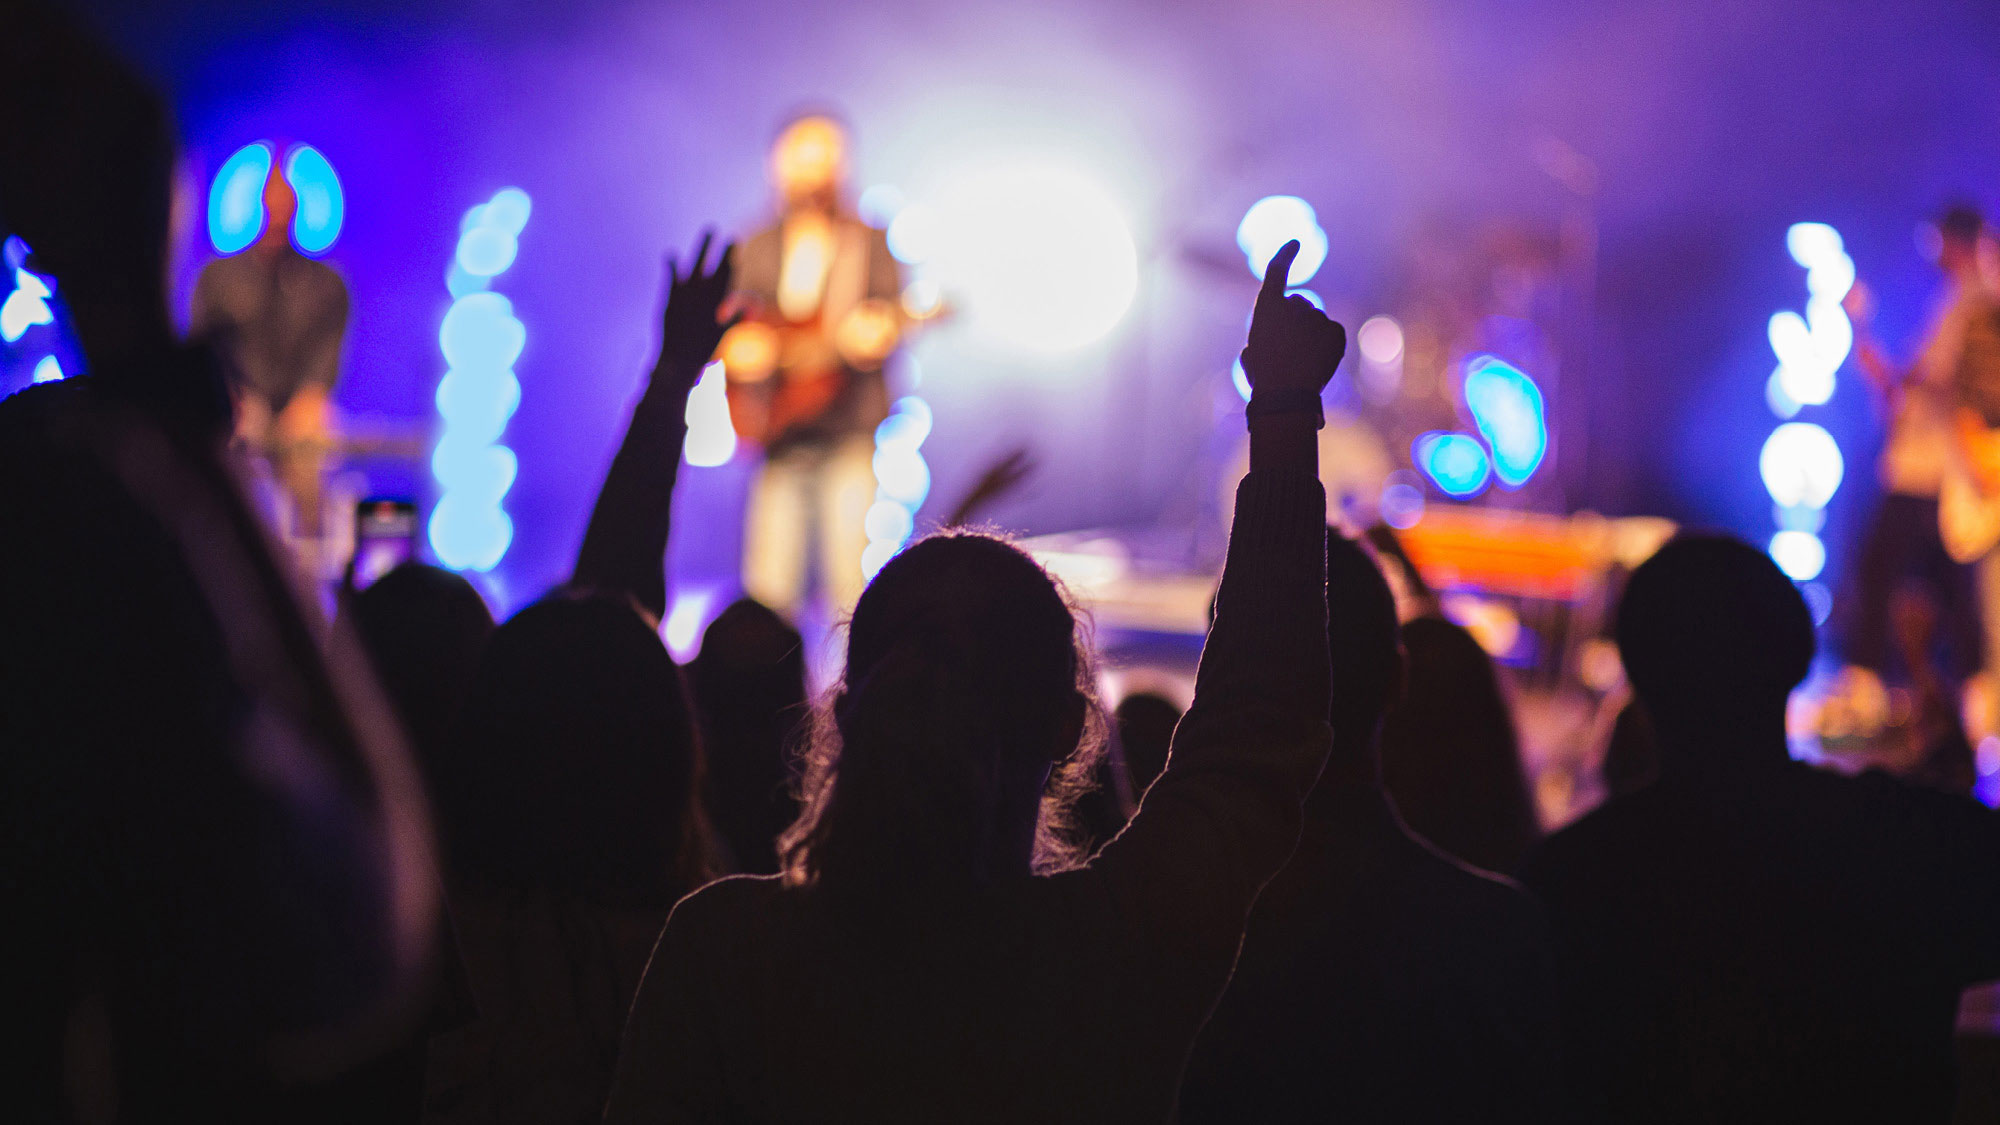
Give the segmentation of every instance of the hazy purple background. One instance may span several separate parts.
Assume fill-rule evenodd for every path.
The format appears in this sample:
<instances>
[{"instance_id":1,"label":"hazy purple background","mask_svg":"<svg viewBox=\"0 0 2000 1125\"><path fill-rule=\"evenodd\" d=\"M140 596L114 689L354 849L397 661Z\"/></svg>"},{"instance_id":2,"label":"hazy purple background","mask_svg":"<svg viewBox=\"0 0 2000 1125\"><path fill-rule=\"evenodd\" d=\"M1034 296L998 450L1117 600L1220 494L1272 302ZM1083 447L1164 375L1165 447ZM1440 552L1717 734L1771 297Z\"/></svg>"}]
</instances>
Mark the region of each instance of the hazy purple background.
<instances>
[{"instance_id":1,"label":"hazy purple background","mask_svg":"<svg viewBox=\"0 0 2000 1125\"><path fill-rule=\"evenodd\" d=\"M1531 157L1537 138L1557 136L1598 164L1601 249L1596 354L1567 416L1590 421L1590 471L1570 482L1568 506L1660 514L1764 536L1772 529L1755 456L1773 421L1763 401L1769 314L1803 304L1802 273L1783 254L1785 226L1806 218L1834 224L1883 296L1883 331L1906 347L1930 285L1912 236L1916 222L1950 197L2000 203L2000 6L1991 3L1686 0L1676 3L1248 2L1174 5L1123 0L668 5L514 0L429 5L161 1L83 5L174 94L197 192L228 152L255 138L308 141L327 153L347 189L347 226L331 257L349 277L356 309L341 400L351 412L426 418L441 365L435 335L459 215L502 185L525 187L536 203L515 267L500 282L528 327L523 405L509 432L522 469L510 502L518 534L502 573L516 599L560 577L651 346L660 256L712 220L739 231L762 216L761 150L784 111L806 100L841 104L857 125L859 182L906 182L938 148L1001 141L1079 152L1130 212L1142 262L1140 298L1107 345L1057 365L1024 365L938 340L923 390L937 409L934 497L954 497L984 457L1015 440L1037 442L1039 483L993 515L1030 532L1189 517L1209 502L1217 388L1239 339L1251 284L1192 266L1189 250L1232 255L1236 219L1260 195L1296 192L1316 204L1333 250L1314 286L1342 311L1376 312L1396 284L1400 249L1422 222L1557 214L1565 196ZM1852 372L1820 419L1844 444L1849 473L1825 532L1837 567L1871 500L1878 426ZM730 509L741 472L696 470L688 478L681 559L696 571L726 567L737 532Z\"/></svg>"}]
</instances>

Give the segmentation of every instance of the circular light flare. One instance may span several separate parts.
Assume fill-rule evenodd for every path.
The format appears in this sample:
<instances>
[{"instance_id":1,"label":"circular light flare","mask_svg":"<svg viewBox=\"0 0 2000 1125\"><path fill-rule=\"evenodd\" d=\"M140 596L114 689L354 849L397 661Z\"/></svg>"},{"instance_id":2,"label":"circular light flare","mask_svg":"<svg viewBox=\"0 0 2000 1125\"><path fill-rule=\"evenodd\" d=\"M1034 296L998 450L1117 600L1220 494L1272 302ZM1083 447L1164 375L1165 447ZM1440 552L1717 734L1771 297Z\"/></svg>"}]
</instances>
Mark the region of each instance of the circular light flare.
<instances>
[{"instance_id":1,"label":"circular light flare","mask_svg":"<svg viewBox=\"0 0 2000 1125\"><path fill-rule=\"evenodd\" d=\"M1404 347L1404 334L1399 322L1384 313L1366 319L1357 331L1357 343L1364 359L1371 363L1382 365L1392 364L1401 359Z\"/></svg>"},{"instance_id":2,"label":"circular light flare","mask_svg":"<svg viewBox=\"0 0 2000 1125\"><path fill-rule=\"evenodd\" d=\"M1795 530L1782 530L1773 535L1768 548L1768 553L1781 570L1796 582L1808 582L1818 577L1825 568L1826 552L1823 542L1813 533Z\"/></svg>"},{"instance_id":3,"label":"circular light flare","mask_svg":"<svg viewBox=\"0 0 2000 1125\"><path fill-rule=\"evenodd\" d=\"M962 295L969 325L990 339L1022 351L1046 354L1070 352L1102 339L1120 322L1138 294L1138 255L1130 229L1118 204L1098 183L1078 171L1058 165L1020 162L967 168L944 185L930 210L918 202L905 207L889 230L892 250L906 261L928 260L945 290Z\"/></svg>"},{"instance_id":4,"label":"circular light flare","mask_svg":"<svg viewBox=\"0 0 2000 1125\"><path fill-rule=\"evenodd\" d=\"M1804 507L1823 508L1839 488L1844 475L1844 460L1836 442L1824 428L1810 422L1787 422L1775 428L1764 444L1759 459L1760 474L1771 497L1778 505L1788 508Z\"/></svg>"},{"instance_id":5,"label":"circular light flare","mask_svg":"<svg viewBox=\"0 0 2000 1125\"><path fill-rule=\"evenodd\" d=\"M1252 276L1261 279L1271 259L1287 241L1299 240L1301 248L1288 273L1287 287L1300 286L1309 281L1323 264L1328 253L1328 240L1311 205L1298 196L1275 195L1259 199L1246 212L1239 224L1236 238Z\"/></svg>"}]
</instances>

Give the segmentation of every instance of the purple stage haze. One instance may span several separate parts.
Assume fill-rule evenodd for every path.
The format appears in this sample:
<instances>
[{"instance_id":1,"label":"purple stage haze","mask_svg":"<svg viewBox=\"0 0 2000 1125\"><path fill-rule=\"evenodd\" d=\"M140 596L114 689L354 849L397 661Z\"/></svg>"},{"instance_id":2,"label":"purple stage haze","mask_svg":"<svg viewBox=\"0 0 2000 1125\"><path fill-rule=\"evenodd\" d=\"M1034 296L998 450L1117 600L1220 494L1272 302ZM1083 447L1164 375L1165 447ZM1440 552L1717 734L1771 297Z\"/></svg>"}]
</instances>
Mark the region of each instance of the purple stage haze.
<instances>
[{"instance_id":1,"label":"purple stage haze","mask_svg":"<svg viewBox=\"0 0 2000 1125\"><path fill-rule=\"evenodd\" d=\"M925 450L937 478L929 514L948 504L994 452L1031 441L1042 470L1035 486L991 514L1002 525L1038 532L1108 524L1195 523L1212 505L1229 370L1253 288L1232 240L1244 208L1267 193L1300 194L1315 205L1332 249L1313 287L1353 324L1404 296L1413 241L1515 216L1554 223L1576 199L1536 163L1537 146L1554 137L1596 163L1599 252L1592 353L1564 379L1557 478L1564 507L1661 514L1765 537L1772 527L1756 457L1772 422L1762 389L1773 364L1764 326L1774 310L1803 306L1803 275L1783 249L1789 223L1830 222L1881 296L1883 334L1905 349L1922 318L1930 280L1912 235L1917 223L1952 197L2000 204L2000 5L1971 0L1442 3L1386 0L1169 5L1138 0L662 4L521 0L422 4L154 0L146 5L84 4L175 96L196 195L230 152L256 138L312 143L328 156L346 187L347 226L329 258L349 277L355 309L340 402L351 413L431 420L446 266L464 209L513 184L535 200L517 262L499 284L527 326L522 405L508 432L521 472L508 502L518 533L499 575L514 603L561 578L654 340L662 254L713 221L740 232L764 217L763 149L786 110L809 101L843 106L858 134L857 184L919 185L960 154L1046 152L1089 172L1126 212L1140 259L1138 299L1108 339L1058 360L1021 360L945 327L917 350L937 427ZM1819 419L1842 441L1850 469L1825 533L1838 568L1871 501L1879 425L1852 371ZM677 558L692 573L723 575L733 560L740 470L689 470ZM189 230L182 293L207 247ZM1234 275L1203 263L1235 258Z\"/></svg>"}]
</instances>

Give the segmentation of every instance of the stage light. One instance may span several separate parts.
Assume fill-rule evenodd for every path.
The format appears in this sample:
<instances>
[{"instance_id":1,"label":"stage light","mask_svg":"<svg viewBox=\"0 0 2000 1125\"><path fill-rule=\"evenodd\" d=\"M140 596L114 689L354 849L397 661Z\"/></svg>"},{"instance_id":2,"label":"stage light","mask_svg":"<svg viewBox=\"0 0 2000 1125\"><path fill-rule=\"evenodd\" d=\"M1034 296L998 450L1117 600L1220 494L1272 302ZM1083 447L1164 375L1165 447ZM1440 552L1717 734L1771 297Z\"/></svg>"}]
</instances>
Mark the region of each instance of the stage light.
<instances>
[{"instance_id":1,"label":"stage light","mask_svg":"<svg viewBox=\"0 0 2000 1125\"><path fill-rule=\"evenodd\" d=\"M868 510L864 520L864 528L869 541L893 541L900 544L906 541L914 530L914 520L908 509L892 500L885 499L876 501Z\"/></svg>"},{"instance_id":2,"label":"stage light","mask_svg":"<svg viewBox=\"0 0 2000 1125\"><path fill-rule=\"evenodd\" d=\"M935 253L940 236L938 216L932 209L921 204L903 206L886 228L886 239L892 255L905 264L915 265L923 263Z\"/></svg>"},{"instance_id":3,"label":"stage light","mask_svg":"<svg viewBox=\"0 0 2000 1125\"><path fill-rule=\"evenodd\" d=\"M1827 224L1815 222L1794 223L1787 231L1786 244L1788 252L1799 265L1811 269L1816 265L1844 255L1844 242L1838 232Z\"/></svg>"},{"instance_id":4,"label":"stage light","mask_svg":"<svg viewBox=\"0 0 2000 1125\"><path fill-rule=\"evenodd\" d=\"M1823 508L1837 491L1844 474L1844 462L1837 444L1825 429L1810 422L1789 422L1778 426L1766 440L1759 458L1760 474L1771 497L1779 506Z\"/></svg>"},{"instance_id":5,"label":"stage light","mask_svg":"<svg viewBox=\"0 0 2000 1125\"><path fill-rule=\"evenodd\" d=\"M1786 388L1788 373L1781 365L1769 378L1766 385L1766 395L1767 403L1774 414L1781 419L1789 419L1797 415L1803 405L1793 397Z\"/></svg>"},{"instance_id":6,"label":"stage light","mask_svg":"<svg viewBox=\"0 0 2000 1125\"><path fill-rule=\"evenodd\" d=\"M4 240L0 240L0 266L7 272L24 267L30 251L25 242L18 235L8 235Z\"/></svg>"},{"instance_id":7,"label":"stage light","mask_svg":"<svg viewBox=\"0 0 2000 1125\"><path fill-rule=\"evenodd\" d=\"M1816 626L1824 625L1831 613L1834 599L1831 591L1824 583L1817 581L1808 581L1800 590Z\"/></svg>"},{"instance_id":8,"label":"stage light","mask_svg":"<svg viewBox=\"0 0 2000 1125\"><path fill-rule=\"evenodd\" d=\"M1517 488L1529 480L1542 463L1548 446L1543 396L1532 377L1491 355L1480 355L1468 360L1463 389L1465 400L1483 437L1492 451L1493 471L1505 487Z\"/></svg>"},{"instance_id":9,"label":"stage light","mask_svg":"<svg viewBox=\"0 0 2000 1125\"><path fill-rule=\"evenodd\" d=\"M897 407L875 430L875 439L878 449L916 449L926 440L932 429L934 418L930 408L922 398L907 396L898 401Z\"/></svg>"},{"instance_id":10,"label":"stage light","mask_svg":"<svg viewBox=\"0 0 2000 1125\"><path fill-rule=\"evenodd\" d=\"M1287 280L1288 288L1303 285L1311 279L1324 262L1328 251L1328 240L1310 204L1296 196L1280 195L1261 198L1246 211L1237 229L1237 241L1252 275L1261 279L1271 259L1287 241L1300 241L1300 250L1290 269Z\"/></svg>"},{"instance_id":11,"label":"stage light","mask_svg":"<svg viewBox=\"0 0 2000 1125\"><path fill-rule=\"evenodd\" d=\"M1784 572L1796 582L1807 582L1817 577L1823 571L1826 559L1825 545L1816 535L1801 531L1786 530L1777 532L1771 539L1768 550L1771 557Z\"/></svg>"},{"instance_id":12,"label":"stage light","mask_svg":"<svg viewBox=\"0 0 2000 1125\"><path fill-rule=\"evenodd\" d=\"M498 293L484 291L465 295L452 303L440 327L439 338L441 348L451 368L478 371L507 369L514 363L525 346L525 327L513 314L510 300Z\"/></svg>"},{"instance_id":13,"label":"stage light","mask_svg":"<svg viewBox=\"0 0 2000 1125\"><path fill-rule=\"evenodd\" d=\"M0 305L0 338L9 343L17 342L31 326L53 324L54 314L47 300L53 295L53 287L45 278L17 266L13 271L15 287Z\"/></svg>"},{"instance_id":14,"label":"stage light","mask_svg":"<svg viewBox=\"0 0 2000 1125\"><path fill-rule=\"evenodd\" d=\"M255 242L262 232L266 219L263 201L263 190L271 169L273 154L270 147L258 141L239 149L219 169L211 186L208 203L209 240L217 253L225 256L239 253Z\"/></svg>"},{"instance_id":15,"label":"stage light","mask_svg":"<svg viewBox=\"0 0 2000 1125\"><path fill-rule=\"evenodd\" d=\"M689 396L684 417L689 428L682 452L688 464L695 467L716 467L729 463L736 449L737 439L729 412L724 365L718 360L707 365Z\"/></svg>"},{"instance_id":16,"label":"stage light","mask_svg":"<svg viewBox=\"0 0 2000 1125\"><path fill-rule=\"evenodd\" d=\"M1398 530L1404 530L1414 526L1421 520L1425 507L1424 495L1420 487L1406 479L1410 474L1400 471L1393 474L1383 488L1378 506L1379 513L1384 523Z\"/></svg>"},{"instance_id":17,"label":"stage light","mask_svg":"<svg viewBox=\"0 0 2000 1125\"><path fill-rule=\"evenodd\" d=\"M677 662L686 663L699 654L703 628L709 620L710 610L717 598L717 591L712 587L676 592L662 626L662 638L670 654Z\"/></svg>"},{"instance_id":18,"label":"stage light","mask_svg":"<svg viewBox=\"0 0 2000 1125\"><path fill-rule=\"evenodd\" d=\"M1252 396L1253 390L1239 356L1232 363L1231 378L1233 386L1243 401L1247 404Z\"/></svg>"},{"instance_id":19,"label":"stage light","mask_svg":"<svg viewBox=\"0 0 2000 1125\"><path fill-rule=\"evenodd\" d=\"M458 267L473 277L491 277L502 272L511 265L518 251L518 242L514 236L496 227L479 225L461 235L457 247L455 261Z\"/></svg>"},{"instance_id":20,"label":"stage light","mask_svg":"<svg viewBox=\"0 0 2000 1125\"><path fill-rule=\"evenodd\" d=\"M860 192L856 205L857 216L865 223L877 229L887 229L905 205L905 198L899 189L889 184L875 184Z\"/></svg>"},{"instance_id":21,"label":"stage light","mask_svg":"<svg viewBox=\"0 0 2000 1125\"><path fill-rule=\"evenodd\" d=\"M1826 515L1825 508L1808 506L1791 506L1773 505L1773 519L1780 529L1805 531L1816 534L1824 527Z\"/></svg>"},{"instance_id":22,"label":"stage light","mask_svg":"<svg viewBox=\"0 0 2000 1125\"><path fill-rule=\"evenodd\" d=\"M500 505L519 472L513 451L498 443L520 400L521 387L511 368L525 347L526 333L506 297L484 289L489 279L513 263L511 249L502 261L475 246L472 265L492 272L478 275L466 266L466 237L497 235L510 246L531 208L526 194L510 187L467 213L447 283L455 298L439 326L439 346L449 367L434 396L444 427L431 460L432 473L443 489L428 526L429 541L440 562L453 569L489 570L501 560L511 543L514 526Z\"/></svg>"},{"instance_id":23,"label":"stage light","mask_svg":"<svg viewBox=\"0 0 2000 1125\"><path fill-rule=\"evenodd\" d=\"M914 516L928 495L931 474L919 448L931 433L934 417L926 401L911 394L897 400L887 418L877 426L872 467L877 483L875 500L863 519L868 542L860 561L864 578L871 580L877 571L907 543L914 530Z\"/></svg>"},{"instance_id":24,"label":"stage light","mask_svg":"<svg viewBox=\"0 0 2000 1125\"><path fill-rule=\"evenodd\" d=\"M511 236L517 236L523 231L532 211L531 197L519 188L505 188L498 192L480 211L480 224L502 231Z\"/></svg>"},{"instance_id":25,"label":"stage light","mask_svg":"<svg viewBox=\"0 0 2000 1125\"><path fill-rule=\"evenodd\" d=\"M1492 472L1486 452L1474 438L1461 434L1431 431L1417 438L1412 447L1413 458L1435 485L1449 496L1462 499L1475 495L1485 488Z\"/></svg>"},{"instance_id":26,"label":"stage light","mask_svg":"<svg viewBox=\"0 0 2000 1125\"><path fill-rule=\"evenodd\" d=\"M33 382L37 384L58 381L64 378L64 374L57 359L54 355L48 355L39 361L33 371Z\"/></svg>"},{"instance_id":27,"label":"stage light","mask_svg":"<svg viewBox=\"0 0 2000 1125\"><path fill-rule=\"evenodd\" d=\"M1367 318L1357 332L1357 343L1364 359L1374 364L1383 365L1393 364L1401 358L1404 346L1404 337L1400 324L1392 317L1385 315L1378 315Z\"/></svg>"},{"instance_id":28,"label":"stage light","mask_svg":"<svg viewBox=\"0 0 2000 1125\"><path fill-rule=\"evenodd\" d=\"M929 490L930 476L927 464L915 449L885 449L876 451L871 465L877 478L879 494L913 509L920 507Z\"/></svg>"},{"instance_id":29,"label":"stage light","mask_svg":"<svg viewBox=\"0 0 2000 1125\"><path fill-rule=\"evenodd\" d=\"M344 219L344 197L341 186L330 164L319 151L308 145L299 145L292 149L287 159L284 172L285 180L293 189L297 202L290 234L295 247L303 253L313 255L324 253L337 238Z\"/></svg>"},{"instance_id":30,"label":"stage light","mask_svg":"<svg viewBox=\"0 0 2000 1125\"><path fill-rule=\"evenodd\" d=\"M907 206L890 229L892 245L905 260L931 259L935 278L952 294L962 294L968 325L990 339L1020 350L1045 354L1066 353L1101 339L1119 323L1137 295L1138 253L1124 216L1112 198L1093 180L1070 168L1029 162L967 168L943 186L936 201L935 251L925 250L929 233L906 234L902 229L924 211L921 203ZM906 246L913 241L920 247L913 256Z\"/></svg>"}]
</instances>

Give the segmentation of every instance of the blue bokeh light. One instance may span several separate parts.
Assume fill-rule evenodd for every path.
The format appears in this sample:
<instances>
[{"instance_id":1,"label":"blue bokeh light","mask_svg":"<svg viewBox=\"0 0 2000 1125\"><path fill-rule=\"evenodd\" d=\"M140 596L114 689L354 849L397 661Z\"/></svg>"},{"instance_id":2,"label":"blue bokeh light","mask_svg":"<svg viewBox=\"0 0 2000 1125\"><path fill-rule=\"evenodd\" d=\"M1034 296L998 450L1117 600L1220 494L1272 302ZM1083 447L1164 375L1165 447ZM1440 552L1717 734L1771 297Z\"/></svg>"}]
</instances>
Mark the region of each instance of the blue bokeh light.
<instances>
[{"instance_id":1,"label":"blue bokeh light","mask_svg":"<svg viewBox=\"0 0 2000 1125\"><path fill-rule=\"evenodd\" d=\"M1543 397L1533 378L1492 355L1479 355L1468 361L1464 387L1465 399L1480 432L1491 448L1494 474L1506 488L1517 488L1528 481L1544 461L1548 440Z\"/></svg>"},{"instance_id":2,"label":"blue bokeh light","mask_svg":"<svg viewBox=\"0 0 2000 1125\"><path fill-rule=\"evenodd\" d=\"M440 562L453 569L489 570L503 558L513 538L513 522L500 506L519 473L515 453L499 442L522 397L520 383L511 369L526 345L526 331L507 298L486 288L491 278L511 267L517 252L517 237L532 209L526 193L510 187L466 213L446 285L455 298L439 326L439 346L449 366L434 398L445 427L431 458L431 469L443 492L428 524L429 540Z\"/></svg>"},{"instance_id":3,"label":"blue bokeh light","mask_svg":"<svg viewBox=\"0 0 2000 1125\"><path fill-rule=\"evenodd\" d=\"M1491 466L1485 450L1475 439L1463 434L1432 432L1417 437L1412 447L1413 459L1435 485L1447 495L1462 499L1476 495L1485 488L1491 475Z\"/></svg>"},{"instance_id":4,"label":"blue bokeh light","mask_svg":"<svg viewBox=\"0 0 2000 1125\"><path fill-rule=\"evenodd\" d=\"M344 193L332 166L318 150L308 145L298 145L291 150L285 164L285 179L296 195L297 203L290 233L293 244L299 251L308 255L318 255L327 251L338 237L344 220Z\"/></svg>"},{"instance_id":5,"label":"blue bokeh light","mask_svg":"<svg viewBox=\"0 0 2000 1125\"><path fill-rule=\"evenodd\" d=\"M261 141L241 148L224 162L212 182L208 203L208 222L210 242L218 254L226 256L239 253L254 243L263 231L266 219L262 193L272 165L272 149Z\"/></svg>"}]
</instances>

